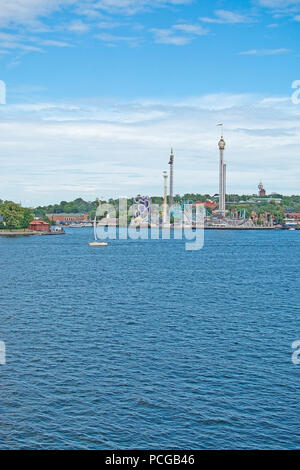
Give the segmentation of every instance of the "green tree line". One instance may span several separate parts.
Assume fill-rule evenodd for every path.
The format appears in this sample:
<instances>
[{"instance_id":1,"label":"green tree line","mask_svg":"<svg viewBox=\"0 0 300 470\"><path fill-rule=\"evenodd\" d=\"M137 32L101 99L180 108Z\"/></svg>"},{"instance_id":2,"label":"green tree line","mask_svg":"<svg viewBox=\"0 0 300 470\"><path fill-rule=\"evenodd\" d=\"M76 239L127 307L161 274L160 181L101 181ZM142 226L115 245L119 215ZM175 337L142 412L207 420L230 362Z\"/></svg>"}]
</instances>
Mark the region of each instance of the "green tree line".
<instances>
[{"instance_id":1,"label":"green tree line","mask_svg":"<svg viewBox=\"0 0 300 470\"><path fill-rule=\"evenodd\" d=\"M2 221L0 219L0 228L27 228L30 222L36 216L48 221L46 215L52 213L56 214L61 213L88 213L91 218L93 218L99 203L109 203L115 205L116 209L116 215L118 218L118 199L101 200L87 201L81 198L78 198L73 201L62 201L58 204L53 204L45 206L39 206L34 209L23 208L18 204L11 201L4 201L0 200L0 214ZM288 196L277 194L272 194L272 197L281 198L282 202L280 206L272 201L262 201L258 203L248 203L249 199L253 198L253 195L245 195L229 194L226 197L228 211L239 210L246 210L246 216L250 218L252 211L260 215L266 212L273 214L275 218L279 223L283 221L285 212L287 210L296 212L300 212L300 196L296 195ZM174 197L174 203L181 204L188 201L191 202L199 201L203 202L208 199L218 199L208 194L192 193L187 193L183 195L176 194ZM160 196L152 196L152 204L161 204L164 199ZM127 203L129 208L132 203L132 199L128 199Z\"/></svg>"}]
</instances>

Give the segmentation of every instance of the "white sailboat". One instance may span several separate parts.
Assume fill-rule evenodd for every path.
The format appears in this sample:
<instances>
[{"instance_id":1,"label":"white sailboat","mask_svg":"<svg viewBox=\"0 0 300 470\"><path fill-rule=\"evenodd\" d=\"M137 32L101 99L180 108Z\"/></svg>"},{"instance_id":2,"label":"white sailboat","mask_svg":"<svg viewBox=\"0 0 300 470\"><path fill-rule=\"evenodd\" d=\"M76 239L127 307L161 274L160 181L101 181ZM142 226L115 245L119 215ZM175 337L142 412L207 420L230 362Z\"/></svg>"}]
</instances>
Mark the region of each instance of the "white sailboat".
<instances>
[{"instance_id":1,"label":"white sailboat","mask_svg":"<svg viewBox=\"0 0 300 470\"><path fill-rule=\"evenodd\" d=\"M95 214L94 225L94 241L89 243L89 245L94 247L99 246L107 246L108 244L107 242L99 241L97 237L97 225L96 216Z\"/></svg>"}]
</instances>

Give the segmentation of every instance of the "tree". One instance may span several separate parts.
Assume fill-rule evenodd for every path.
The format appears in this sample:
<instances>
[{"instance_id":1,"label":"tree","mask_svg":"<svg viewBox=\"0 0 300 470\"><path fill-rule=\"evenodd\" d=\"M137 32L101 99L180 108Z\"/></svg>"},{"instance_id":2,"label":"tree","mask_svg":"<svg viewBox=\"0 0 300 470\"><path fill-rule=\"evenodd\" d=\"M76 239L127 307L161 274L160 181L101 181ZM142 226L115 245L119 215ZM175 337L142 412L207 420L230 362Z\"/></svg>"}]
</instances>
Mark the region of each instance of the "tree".
<instances>
[{"instance_id":1,"label":"tree","mask_svg":"<svg viewBox=\"0 0 300 470\"><path fill-rule=\"evenodd\" d=\"M31 209L22 208L20 205L15 203L11 201L5 201L0 207L0 213L3 218L3 227L10 229L22 229L28 228L29 223L34 219Z\"/></svg>"}]
</instances>

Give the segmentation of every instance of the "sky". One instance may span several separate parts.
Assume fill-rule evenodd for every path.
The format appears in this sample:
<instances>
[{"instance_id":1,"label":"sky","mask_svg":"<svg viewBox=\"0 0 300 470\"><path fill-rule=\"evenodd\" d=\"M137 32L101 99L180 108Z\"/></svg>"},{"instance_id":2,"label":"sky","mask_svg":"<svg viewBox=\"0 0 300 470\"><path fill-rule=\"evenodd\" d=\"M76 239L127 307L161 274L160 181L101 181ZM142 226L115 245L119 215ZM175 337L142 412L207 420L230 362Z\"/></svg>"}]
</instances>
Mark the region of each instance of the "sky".
<instances>
[{"instance_id":1,"label":"sky","mask_svg":"<svg viewBox=\"0 0 300 470\"><path fill-rule=\"evenodd\" d=\"M0 81L0 177L0 199L17 201L28 207L81 197L88 200L137 195L161 195L163 191L163 171L168 169L169 154L172 146L175 154L175 193L203 193L214 194L218 192L218 143L220 128L215 125L223 121L226 144L227 193L254 194L261 179L268 193L300 194L300 33L300 0L9 0L0 0ZM6 97L4 101L3 83L6 87Z\"/></svg>"}]
</instances>

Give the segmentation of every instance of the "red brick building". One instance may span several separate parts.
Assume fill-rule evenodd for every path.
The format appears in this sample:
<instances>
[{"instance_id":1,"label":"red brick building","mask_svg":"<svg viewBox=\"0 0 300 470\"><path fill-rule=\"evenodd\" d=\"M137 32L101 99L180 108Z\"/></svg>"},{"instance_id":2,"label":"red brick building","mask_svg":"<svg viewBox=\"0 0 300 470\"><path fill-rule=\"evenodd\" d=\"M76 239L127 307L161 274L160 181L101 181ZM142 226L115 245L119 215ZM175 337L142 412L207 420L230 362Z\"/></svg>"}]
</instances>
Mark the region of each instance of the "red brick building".
<instances>
[{"instance_id":1,"label":"red brick building","mask_svg":"<svg viewBox=\"0 0 300 470\"><path fill-rule=\"evenodd\" d=\"M83 213L78 213L74 214L70 213L71 214L63 213L59 213L57 214L47 214L47 217L55 223L60 224L81 223L85 222L89 220L89 214Z\"/></svg>"},{"instance_id":2,"label":"red brick building","mask_svg":"<svg viewBox=\"0 0 300 470\"><path fill-rule=\"evenodd\" d=\"M41 220L35 220L31 222L30 221L29 228L30 230L35 231L41 231L46 232L50 231L50 226L48 223Z\"/></svg>"},{"instance_id":3,"label":"red brick building","mask_svg":"<svg viewBox=\"0 0 300 470\"><path fill-rule=\"evenodd\" d=\"M299 220L300 220L300 213L298 212L290 212L285 215L290 216L288 217L293 218Z\"/></svg>"},{"instance_id":4,"label":"red brick building","mask_svg":"<svg viewBox=\"0 0 300 470\"><path fill-rule=\"evenodd\" d=\"M259 192L259 197L263 197L266 196L266 191L263 186L262 182L260 182L258 186Z\"/></svg>"},{"instance_id":5,"label":"red brick building","mask_svg":"<svg viewBox=\"0 0 300 470\"><path fill-rule=\"evenodd\" d=\"M215 210L217 206L218 205L213 202L209 200L204 201L206 202L197 201L193 204L195 205L204 204L205 209L206 208L210 208L211 210Z\"/></svg>"}]
</instances>

